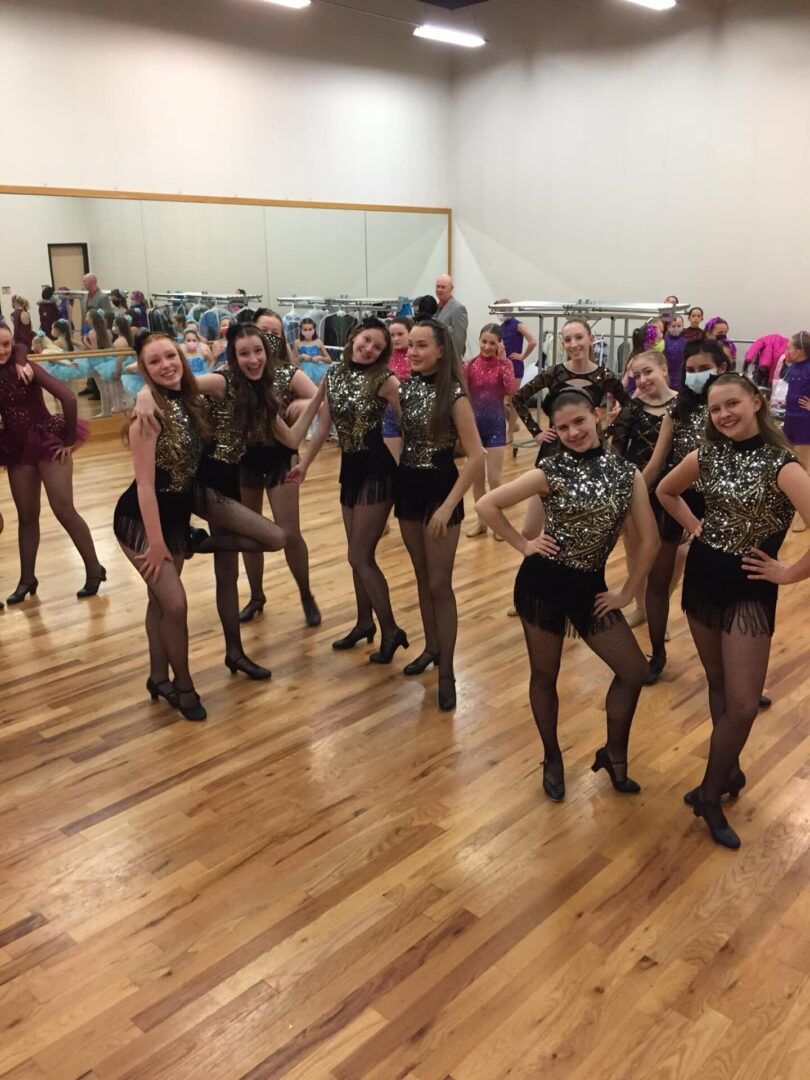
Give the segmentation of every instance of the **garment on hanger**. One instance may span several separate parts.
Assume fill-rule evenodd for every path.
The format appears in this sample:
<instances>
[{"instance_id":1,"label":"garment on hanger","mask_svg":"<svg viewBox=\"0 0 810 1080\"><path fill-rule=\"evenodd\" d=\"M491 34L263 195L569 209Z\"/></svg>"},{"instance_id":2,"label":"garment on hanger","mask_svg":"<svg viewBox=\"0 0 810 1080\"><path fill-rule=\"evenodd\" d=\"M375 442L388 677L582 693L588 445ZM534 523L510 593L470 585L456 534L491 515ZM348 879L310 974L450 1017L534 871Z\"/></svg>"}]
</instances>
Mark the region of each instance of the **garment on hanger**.
<instances>
[{"instance_id":1,"label":"garment on hanger","mask_svg":"<svg viewBox=\"0 0 810 1080\"><path fill-rule=\"evenodd\" d=\"M359 322L352 314L336 312L327 316L323 323L321 338L327 347L332 346L341 347L345 345L350 333Z\"/></svg>"}]
</instances>

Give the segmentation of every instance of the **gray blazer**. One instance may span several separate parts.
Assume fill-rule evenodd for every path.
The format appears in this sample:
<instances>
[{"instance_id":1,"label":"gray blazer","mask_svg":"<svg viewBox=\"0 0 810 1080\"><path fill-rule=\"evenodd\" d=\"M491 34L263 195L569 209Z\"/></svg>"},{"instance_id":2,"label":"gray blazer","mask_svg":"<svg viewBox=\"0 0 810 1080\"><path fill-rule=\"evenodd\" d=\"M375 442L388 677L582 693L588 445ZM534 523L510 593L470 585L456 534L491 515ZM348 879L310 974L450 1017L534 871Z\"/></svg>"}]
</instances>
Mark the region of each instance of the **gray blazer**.
<instances>
[{"instance_id":1,"label":"gray blazer","mask_svg":"<svg viewBox=\"0 0 810 1080\"><path fill-rule=\"evenodd\" d=\"M441 322L447 325L452 337L460 358L465 354L466 344L468 325L468 315L466 307L459 302L455 297L451 297L445 306L439 309L436 318Z\"/></svg>"}]
</instances>

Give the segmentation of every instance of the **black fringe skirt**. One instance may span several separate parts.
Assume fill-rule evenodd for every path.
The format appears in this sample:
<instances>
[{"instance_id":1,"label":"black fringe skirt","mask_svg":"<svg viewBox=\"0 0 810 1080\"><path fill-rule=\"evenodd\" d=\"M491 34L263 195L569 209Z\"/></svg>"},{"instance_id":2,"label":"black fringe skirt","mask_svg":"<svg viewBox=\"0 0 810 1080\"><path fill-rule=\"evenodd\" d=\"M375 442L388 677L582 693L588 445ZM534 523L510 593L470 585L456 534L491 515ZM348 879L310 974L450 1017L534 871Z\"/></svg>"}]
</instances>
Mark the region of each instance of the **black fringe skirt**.
<instances>
[{"instance_id":1,"label":"black fringe skirt","mask_svg":"<svg viewBox=\"0 0 810 1080\"><path fill-rule=\"evenodd\" d=\"M396 462L384 442L380 433L375 432L380 438L361 451L342 453L339 479L341 505L351 508L357 505L369 505L394 502L394 479L397 469Z\"/></svg>"},{"instance_id":2,"label":"black fringe skirt","mask_svg":"<svg viewBox=\"0 0 810 1080\"><path fill-rule=\"evenodd\" d=\"M525 558L517 574L514 589L514 604L518 614L524 622L558 636L575 636L586 637L605 630L624 619L620 611L612 611L602 618L595 617L594 610L597 594L607 591L604 570L588 571L572 568L538 554Z\"/></svg>"},{"instance_id":3,"label":"black fringe skirt","mask_svg":"<svg viewBox=\"0 0 810 1080\"><path fill-rule=\"evenodd\" d=\"M162 534L166 546L173 555L184 555L186 551L190 518L192 513L194 497L192 490L180 493L158 490L156 494ZM134 481L121 496L114 511L113 530L118 541L127 548L138 553L143 553L148 546L148 542L138 500L137 485Z\"/></svg>"},{"instance_id":4,"label":"black fringe skirt","mask_svg":"<svg viewBox=\"0 0 810 1080\"><path fill-rule=\"evenodd\" d=\"M443 504L458 479L458 471L452 460L452 451L447 460L433 468L413 468L400 466L396 474L395 489L395 515L398 519L408 521L421 521L424 525L428 524L436 510ZM458 525L464 520L464 505L462 499L455 506L448 522L448 527Z\"/></svg>"},{"instance_id":5,"label":"black fringe skirt","mask_svg":"<svg viewBox=\"0 0 810 1080\"><path fill-rule=\"evenodd\" d=\"M686 538L685 529L661 506L654 489L650 494L650 503L658 526L659 536L662 543L682 543ZM698 519L702 520L705 514L705 498L702 492L690 488L682 493L682 497L692 512Z\"/></svg>"},{"instance_id":6,"label":"black fringe skirt","mask_svg":"<svg viewBox=\"0 0 810 1080\"><path fill-rule=\"evenodd\" d=\"M240 501L240 464L226 463L210 457L204 457L198 471L198 483L201 487L211 489L219 494L236 501Z\"/></svg>"},{"instance_id":7,"label":"black fringe skirt","mask_svg":"<svg viewBox=\"0 0 810 1080\"><path fill-rule=\"evenodd\" d=\"M289 472L293 466L293 459L298 451L279 443L271 445L259 445L249 446L241 463L242 475L246 486L260 486L268 489L276 487L284 483Z\"/></svg>"},{"instance_id":8,"label":"black fringe skirt","mask_svg":"<svg viewBox=\"0 0 810 1080\"><path fill-rule=\"evenodd\" d=\"M682 609L687 616L706 627L729 633L734 631L755 636L773 636L778 595L778 586L771 582L749 579L742 567L742 557L712 547L698 539L691 544L685 567L682 591ZM784 532L770 537L760 547L774 559L785 537Z\"/></svg>"}]
</instances>

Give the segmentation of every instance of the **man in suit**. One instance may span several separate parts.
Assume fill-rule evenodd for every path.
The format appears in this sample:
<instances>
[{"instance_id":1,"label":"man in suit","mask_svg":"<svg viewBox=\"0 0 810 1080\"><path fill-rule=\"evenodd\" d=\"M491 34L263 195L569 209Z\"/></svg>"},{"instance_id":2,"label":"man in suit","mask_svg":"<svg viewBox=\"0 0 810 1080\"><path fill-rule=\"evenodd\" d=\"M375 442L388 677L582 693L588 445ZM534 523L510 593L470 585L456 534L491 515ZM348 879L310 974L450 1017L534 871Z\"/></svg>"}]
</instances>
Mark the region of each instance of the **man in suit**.
<instances>
[{"instance_id":1,"label":"man in suit","mask_svg":"<svg viewBox=\"0 0 810 1080\"><path fill-rule=\"evenodd\" d=\"M454 285L451 275L444 274L438 277L436 283L436 295L439 302L439 310L436 317L439 321L447 325L454 342L460 358L465 354L468 323L468 315L466 307L459 302L453 295Z\"/></svg>"}]
</instances>

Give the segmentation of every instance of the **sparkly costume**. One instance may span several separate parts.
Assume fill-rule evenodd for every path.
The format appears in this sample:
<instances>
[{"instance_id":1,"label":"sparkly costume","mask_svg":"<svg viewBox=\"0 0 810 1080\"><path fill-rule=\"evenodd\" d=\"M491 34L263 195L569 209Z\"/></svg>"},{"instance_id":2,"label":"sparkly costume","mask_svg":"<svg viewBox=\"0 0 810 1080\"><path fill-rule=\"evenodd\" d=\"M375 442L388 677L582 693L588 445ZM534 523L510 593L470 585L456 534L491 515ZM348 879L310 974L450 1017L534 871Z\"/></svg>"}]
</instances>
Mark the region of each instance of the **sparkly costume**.
<instances>
[{"instance_id":1,"label":"sparkly costume","mask_svg":"<svg viewBox=\"0 0 810 1080\"><path fill-rule=\"evenodd\" d=\"M696 394L687 388L682 387L672 409L671 416L673 428L672 448L665 472L670 471L703 443L708 419L708 406L706 394ZM662 543L681 543L684 538L684 532L680 524L657 504L654 508L661 538ZM705 503L700 480L694 486L681 494L696 518L703 519L705 509Z\"/></svg>"},{"instance_id":2,"label":"sparkly costume","mask_svg":"<svg viewBox=\"0 0 810 1080\"><path fill-rule=\"evenodd\" d=\"M388 364L389 369L401 383L407 381L411 374L411 366L407 348L405 349L394 349ZM382 433L384 439L395 438L400 438L402 434L401 428L397 420L396 413L392 406L387 407L383 421Z\"/></svg>"},{"instance_id":3,"label":"sparkly costume","mask_svg":"<svg viewBox=\"0 0 810 1080\"><path fill-rule=\"evenodd\" d=\"M810 358L789 365L787 374L788 386L784 424L784 432L787 439L795 446L810 444L810 410L804 409L799 403L800 398L810 397Z\"/></svg>"},{"instance_id":4,"label":"sparkly costume","mask_svg":"<svg viewBox=\"0 0 810 1080\"><path fill-rule=\"evenodd\" d=\"M675 405L678 398L674 397L664 405L662 412L654 412L639 398L632 399L629 404L627 424L621 434L614 434L613 447L626 460L643 470L650 461L659 436L664 415L668 415L675 423ZM650 501L661 539L667 542L673 542L682 538L683 529L662 507L653 488L650 492Z\"/></svg>"},{"instance_id":5,"label":"sparkly costume","mask_svg":"<svg viewBox=\"0 0 810 1080\"><path fill-rule=\"evenodd\" d=\"M281 485L292 467L292 460L298 451L279 442L268 444L253 440L249 437L249 444L242 460L242 467L248 475L247 479L254 487L258 478L258 485L268 489ZM278 403L279 416L283 419L295 396L292 389L292 381L298 369L295 364L289 361L274 361L271 372L272 380L272 391Z\"/></svg>"},{"instance_id":6,"label":"sparkly costume","mask_svg":"<svg viewBox=\"0 0 810 1080\"><path fill-rule=\"evenodd\" d=\"M348 507L389 502L393 499L396 464L382 438L382 421L388 403L378 395L382 384L393 375L387 367L370 372L368 366L351 361L344 361L330 368L326 378L326 396L333 421L335 425L342 454L340 474L341 504Z\"/></svg>"},{"instance_id":7,"label":"sparkly costume","mask_svg":"<svg viewBox=\"0 0 810 1080\"><path fill-rule=\"evenodd\" d=\"M630 399L620 379L612 372L599 365L587 373L574 372L562 362L542 371L513 396L513 405L518 415L533 437L539 435L541 431L531 412L529 404L532 398L543 390L548 390L550 394L556 394L566 387L585 388L597 387L602 393L602 397L609 393L622 405L622 411L613 423L613 430L621 432L626 422L626 406ZM537 463L555 453L556 447L554 443L542 443L537 458Z\"/></svg>"},{"instance_id":8,"label":"sparkly costume","mask_svg":"<svg viewBox=\"0 0 810 1080\"><path fill-rule=\"evenodd\" d=\"M556 541L560 549L556 556L533 555L524 559L515 580L514 601L518 613L525 622L554 634L575 633L585 637L604 629L623 618L616 610L599 620L594 614L595 597L606 590L604 570L607 559L616 542L631 505L636 467L598 446L580 454L562 449L544 460L541 467L551 492L542 499L546 516L545 533Z\"/></svg>"},{"instance_id":9,"label":"sparkly costume","mask_svg":"<svg viewBox=\"0 0 810 1080\"><path fill-rule=\"evenodd\" d=\"M166 406L155 448L155 489L163 538L168 550L176 555L185 553L189 522L192 510L195 483L202 456L202 441L183 402L180 391L165 390ZM115 508L113 526L115 535L121 544L137 553L145 551L148 544L138 498L137 482L133 482L122 495Z\"/></svg>"},{"instance_id":10,"label":"sparkly costume","mask_svg":"<svg viewBox=\"0 0 810 1080\"><path fill-rule=\"evenodd\" d=\"M768 445L760 435L741 442L727 440L706 442L699 449L700 480L705 497L705 515L701 537L693 542L687 559L682 596L683 611L690 617L708 628L771 636L774 631L778 586L771 582L749 579L741 566L742 557L758 547L775 559L794 515L793 503L778 488L779 473L784 465L797 460L790 451Z\"/></svg>"},{"instance_id":11,"label":"sparkly costume","mask_svg":"<svg viewBox=\"0 0 810 1080\"><path fill-rule=\"evenodd\" d=\"M401 388L403 448L396 480L396 496L395 513L398 519L422 521L426 525L435 512L444 502L458 479L458 473L453 458L453 449L459 436L451 417L444 436L434 440L428 432L436 401L435 375L426 377L415 373ZM463 499L453 509L448 526L460 524L464 516ZM453 388L453 402L466 395L462 385L455 384Z\"/></svg>"},{"instance_id":12,"label":"sparkly costume","mask_svg":"<svg viewBox=\"0 0 810 1080\"><path fill-rule=\"evenodd\" d=\"M506 440L506 424L504 398L512 396L516 389L516 381L511 362L496 355L489 359L480 355L464 365L464 373L480 437L484 448L505 446Z\"/></svg>"},{"instance_id":13,"label":"sparkly costume","mask_svg":"<svg viewBox=\"0 0 810 1080\"><path fill-rule=\"evenodd\" d=\"M225 380L225 392L222 399L212 397L208 400L209 414L214 434L213 443L206 447L199 471L200 484L230 499L240 501L240 464L247 450L247 432L238 425L236 418L236 397L233 372L228 368L219 373Z\"/></svg>"},{"instance_id":14,"label":"sparkly costume","mask_svg":"<svg viewBox=\"0 0 810 1080\"><path fill-rule=\"evenodd\" d=\"M524 374L525 366L523 361L510 359L513 354L523 355L525 344L524 338L519 328L521 324L518 318L512 316L502 322L501 327L502 340L505 352L518 385Z\"/></svg>"},{"instance_id":15,"label":"sparkly costume","mask_svg":"<svg viewBox=\"0 0 810 1080\"><path fill-rule=\"evenodd\" d=\"M77 447L87 440L90 431L89 424L77 419L77 400L73 392L42 369L41 365L33 363L34 380L28 385L19 379L14 362L11 358L7 363L0 365L0 466L32 465L53 460L54 452L64 446ZM60 401L63 415L50 413L43 398L43 389Z\"/></svg>"}]
</instances>

